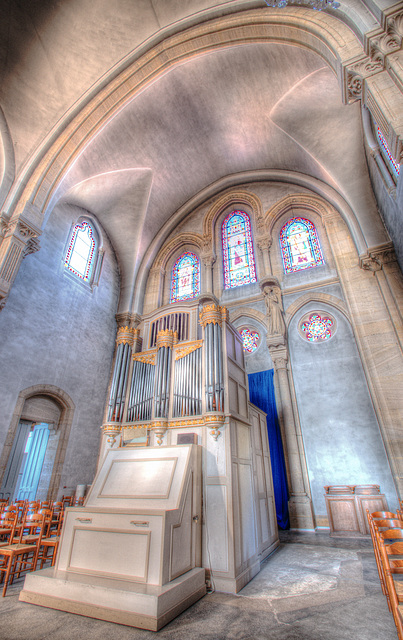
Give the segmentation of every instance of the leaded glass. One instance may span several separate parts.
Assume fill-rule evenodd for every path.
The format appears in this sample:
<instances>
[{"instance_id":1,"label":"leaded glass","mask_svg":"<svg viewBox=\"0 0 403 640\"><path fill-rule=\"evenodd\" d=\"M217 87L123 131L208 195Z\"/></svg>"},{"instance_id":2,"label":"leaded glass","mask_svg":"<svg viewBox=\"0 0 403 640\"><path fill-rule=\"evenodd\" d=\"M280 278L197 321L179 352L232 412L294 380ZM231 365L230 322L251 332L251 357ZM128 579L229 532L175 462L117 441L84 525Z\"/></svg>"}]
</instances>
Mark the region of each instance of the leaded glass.
<instances>
[{"instance_id":1,"label":"leaded glass","mask_svg":"<svg viewBox=\"0 0 403 640\"><path fill-rule=\"evenodd\" d=\"M84 281L88 281L90 277L91 269L95 248L95 241L91 225L85 221L80 224L75 224L67 252L65 262L66 268Z\"/></svg>"},{"instance_id":2,"label":"leaded glass","mask_svg":"<svg viewBox=\"0 0 403 640\"><path fill-rule=\"evenodd\" d=\"M178 258L174 265L172 274L171 297L171 302L176 302L182 300L193 299L199 295L200 291L200 275L199 260L197 256L190 252L186 252Z\"/></svg>"},{"instance_id":3,"label":"leaded glass","mask_svg":"<svg viewBox=\"0 0 403 640\"><path fill-rule=\"evenodd\" d=\"M256 282L255 265L250 220L248 215L242 211L232 211L224 220L222 227L222 237L224 272L224 285L225 289L231 288L251 283Z\"/></svg>"},{"instance_id":4,"label":"leaded glass","mask_svg":"<svg viewBox=\"0 0 403 640\"><path fill-rule=\"evenodd\" d=\"M280 232L280 243L285 273L291 273L324 264L323 258L315 227L309 220L300 217L296 217L288 221L282 228Z\"/></svg>"},{"instance_id":5,"label":"leaded glass","mask_svg":"<svg viewBox=\"0 0 403 640\"><path fill-rule=\"evenodd\" d=\"M376 126L378 140L384 153L388 159L391 167L396 176L398 176L400 172L400 166L392 155L390 151L387 143L379 127L380 126Z\"/></svg>"},{"instance_id":6,"label":"leaded glass","mask_svg":"<svg viewBox=\"0 0 403 640\"><path fill-rule=\"evenodd\" d=\"M257 349L259 340L259 335L257 331L252 331L248 328L242 328L239 332L242 338L243 342L243 349L249 353L253 353Z\"/></svg>"},{"instance_id":7,"label":"leaded glass","mask_svg":"<svg viewBox=\"0 0 403 640\"><path fill-rule=\"evenodd\" d=\"M325 341L332 337L332 328L334 324L331 318L323 316L317 313L313 313L309 318L309 319L301 324L301 331L304 332L308 341L313 342Z\"/></svg>"}]
</instances>

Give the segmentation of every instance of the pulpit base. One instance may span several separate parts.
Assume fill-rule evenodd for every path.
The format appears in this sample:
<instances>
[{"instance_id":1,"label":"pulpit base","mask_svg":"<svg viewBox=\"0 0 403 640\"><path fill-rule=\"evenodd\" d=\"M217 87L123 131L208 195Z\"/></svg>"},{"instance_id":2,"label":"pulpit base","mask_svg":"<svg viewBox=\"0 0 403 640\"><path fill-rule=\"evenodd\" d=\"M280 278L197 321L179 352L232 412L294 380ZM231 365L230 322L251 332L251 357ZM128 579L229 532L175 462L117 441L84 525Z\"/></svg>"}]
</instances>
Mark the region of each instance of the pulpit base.
<instances>
[{"instance_id":1,"label":"pulpit base","mask_svg":"<svg viewBox=\"0 0 403 640\"><path fill-rule=\"evenodd\" d=\"M107 621L148 630L157 631L206 594L205 577L205 569L195 568L163 586L148 585L126 581L55 570L50 568L27 574L23 590L20 594L20 601Z\"/></svg>"}]
</instances>

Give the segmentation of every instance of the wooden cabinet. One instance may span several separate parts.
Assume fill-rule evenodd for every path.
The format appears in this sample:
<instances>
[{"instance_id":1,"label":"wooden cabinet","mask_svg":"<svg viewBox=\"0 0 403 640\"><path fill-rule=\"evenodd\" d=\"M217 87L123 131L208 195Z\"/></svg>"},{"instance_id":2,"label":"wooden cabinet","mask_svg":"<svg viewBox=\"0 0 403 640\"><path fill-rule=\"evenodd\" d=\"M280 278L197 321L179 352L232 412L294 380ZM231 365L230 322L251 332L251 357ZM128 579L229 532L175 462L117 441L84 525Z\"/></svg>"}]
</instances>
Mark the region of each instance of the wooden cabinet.
<instances>
[{"instance_id":1,"label":"wooden cabinet","mask_svg":"<svg viewBox=\"0 0 403 640\"><path fill-rule=\"evenodd\" d=\"M325 498L330 530L330 535L369 535L369 531L366 512L366 508L371 512L384 510L388 510L388 506L386 500L385 495L380 493L380 487L377 485L335 485L325 487Z\"/></svg>"}]
</instances>

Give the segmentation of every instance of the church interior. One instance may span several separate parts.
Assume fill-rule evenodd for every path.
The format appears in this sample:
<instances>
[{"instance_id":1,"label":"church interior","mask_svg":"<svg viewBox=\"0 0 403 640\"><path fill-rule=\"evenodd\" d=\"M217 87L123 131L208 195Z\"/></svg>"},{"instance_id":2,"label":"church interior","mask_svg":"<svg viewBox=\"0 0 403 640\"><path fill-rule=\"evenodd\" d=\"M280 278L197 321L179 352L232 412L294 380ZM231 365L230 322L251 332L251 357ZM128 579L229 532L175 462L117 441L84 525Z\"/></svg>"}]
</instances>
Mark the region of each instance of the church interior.
<instances>
[{"instance_id":1,"label":"church interior","mask_svg":"<svg viewBox=\"0 0 403 640\"><path fill-rule=\"evenodd\" d=\"M0 416L0 500L57 501L69 495L83 498L67 512L56 567L28 575L20 599L57 610L155 631L167 624L165 638L182 638L168 623L196 602L200 616L210 616L206 597L235 598L249 589L251 616L261 597L252 585L267 573L269 555L285 577L294 570L292 555L279 562L286 541L300 540L307 554L315 536L337 566L366 551L369 495L393 512L403 497L403 320L403 178L403 3L389 0L300 1L230 0L32 0L28 3L0 1ZM205 638L264 638L245 629ZM273 631L272 638L314 638L311 630L294 634L289 620L288 635ZM339 525L354 536L345 546L330 536ZM14 637L38 640L20 628ZM396 637L392 618L384 638ZM351 638L348 632L318 637ZM350 593L345 571L342 593ZM340 495L349 494L339 511Z\"/></svg>"}]
</instances>

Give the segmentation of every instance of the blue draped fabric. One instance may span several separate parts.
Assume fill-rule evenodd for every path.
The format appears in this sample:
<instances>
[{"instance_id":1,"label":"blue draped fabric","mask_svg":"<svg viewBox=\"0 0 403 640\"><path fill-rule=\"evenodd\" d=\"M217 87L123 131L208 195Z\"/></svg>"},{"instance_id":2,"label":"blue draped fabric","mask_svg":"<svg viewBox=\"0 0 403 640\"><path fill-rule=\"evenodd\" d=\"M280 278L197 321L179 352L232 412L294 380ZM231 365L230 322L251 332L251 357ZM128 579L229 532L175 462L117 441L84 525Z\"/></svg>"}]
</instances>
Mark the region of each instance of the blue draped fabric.
<instances>
[{"instance_id":1,"label":"blue draped fabric","mask_svg":"<svg viewBox=\"0 0 403 640\"><path fill-rule=\"evenodd\" d=\"M248 375L250 396L250 401L267 414L267 423L273 479L277 521L280 529L289 529L288 498L288 492L284 454L280 429L275 401L275 396L273 378L274 370L268 370Z\"/></svg>"}]
</instances>

